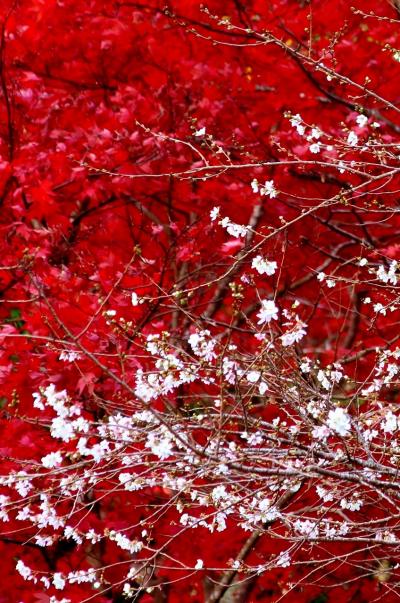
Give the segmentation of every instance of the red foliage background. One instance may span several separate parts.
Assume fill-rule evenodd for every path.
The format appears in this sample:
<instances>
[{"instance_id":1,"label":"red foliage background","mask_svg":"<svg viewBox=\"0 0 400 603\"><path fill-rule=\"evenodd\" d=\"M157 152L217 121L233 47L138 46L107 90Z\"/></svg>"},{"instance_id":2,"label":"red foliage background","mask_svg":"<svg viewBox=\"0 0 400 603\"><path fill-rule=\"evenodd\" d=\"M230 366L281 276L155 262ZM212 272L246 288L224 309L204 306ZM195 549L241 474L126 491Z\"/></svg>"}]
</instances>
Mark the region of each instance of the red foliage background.
<instances>
[{"instance_id":1,"label":"red foliage background","mask_svg":"<svg viewBox=\"0 0 400 603\"><path fill-rule=\"evenodd\" d=\"M371 90L396 105L399 100L399 68L391 50L398 41L398 12L389 2L272 0L210 0L208 10L226 21L224 26L204 12L197 1L141 2L106 0L4 0L1 4L0 101L0 226L1 230L0 315L3 324L0 367L2 416L0 420L2 471L4 476L16 459L39 459L53 444L36 423L39 414L32 409L32 393L48 382L73 393L88 413L97 412L92 397L112 402L120 392L88 358L76 366L60 362L57 346L42 345L39 336L64 339L41 295L41 290L72 333L82 333L82 344L96 354L110 355L109 368L119 364L110 358L121 353L118 329L111 333L98 302L107 296L104 309L118 308L119 315L137 322L137 334L171 329L171 316L152 308L132 307L129 294L155 295L155 282L168 293L178 277L201 267L201 278L221 273L241 246L210 225L209 211L215 205L237 222L247 224L255 201L248 183L271 178L287 196L266 202L260 228L275 227L298 216L304 199L326 199L358 181L356 176L340 176L315 165L307 168L278 163L290 148L294 158L315 159L283 114L299 112L305 121L335 134L357 113L360 91L349 84L337 82L277 44L259 45L248 30L269 31L291 49L316 57L362 87L368 76ZM305 300L310 346L327 362L392 340L398 319L396 312L371 324L367 311L351 329L343 318L353 299L345 289L321 292L307 277L340 248L341 261L356 256L398 258L398 214L387 224L360 225L360 216L339 204L293 223L287 234L270 241L270 257L283 259L285 268L277 295L291 301L295 294ZM397 600L377 579L337 563L326 570L327 588L316 585L297 567L271 571L252 584L247 600L301 602ZM62 542L46 553L30 541L18 522L0 539L1 570L0 603L48 603L50 596L15 575L15 559L20 557L45 571L65 571L87 566L88 551ZM194 131L204 127L228 152L233 163L277 162L275 166L231 170L214 178L175 178L167 175L197 166L198 158L192 148L172 139L198 144ZM210 543L208 534L178 538L170 553L191 564L201 556L210 567L240 549L244 535L233 525ZM122 528L141 508L167 496L161 489L122 499L118 496L86 517L87 527ZM155 592L140 596L142 602L204 601L204 574L174 582L162 596ZM385 142L397 141L400 124L398 113L369 96L361 102L380 123ZM175 513L170 509L158 526L158 545L174 532ZM399 179L385 181L385 203L396 205ZM213 309L214 320L226 321L230 299L228 294ZM103 564L118 561L121 553L109 547L95 552ZM76 603L89 595L85 586L76 585L64 595ZM264 538L252 554L256 558L275 551L273 544ZM200 314L210 301L209 291L198 294L193 312ZM111 590L95 601L118 601L118 590ZM165 566L156 578L180 578ZM355 9L378 14L386 19L366 18ZM242 28L241 33L226 27L227 18ZM125 271L135 253L141 259ZM118 174L163 176L129 178ZM153 132L167 134L168 140L155 136ZM365 210L362 221L374 217Z\"/></svg>"}]
</instances>

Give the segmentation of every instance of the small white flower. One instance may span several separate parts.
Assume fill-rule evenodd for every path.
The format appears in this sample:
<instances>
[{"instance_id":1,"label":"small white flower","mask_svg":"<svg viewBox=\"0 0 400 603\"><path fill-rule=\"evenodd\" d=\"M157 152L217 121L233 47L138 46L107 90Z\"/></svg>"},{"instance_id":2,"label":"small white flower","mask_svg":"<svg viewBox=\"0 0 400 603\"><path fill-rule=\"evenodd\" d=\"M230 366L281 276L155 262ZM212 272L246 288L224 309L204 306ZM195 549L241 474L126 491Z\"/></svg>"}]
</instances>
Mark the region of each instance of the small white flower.
<instances>
[{"instance_id":1,"label":"small white flower","mask_svg":"<svg viewBox=\"0 0 400 603\"><path fill-rule=\"evenodd\" d=\"M318 440L326 440L332 432L325 426L318 426L313 429L312 434L313 438L317 439Z\"/></svg>"},{"instance_id":2,"label":"small white flower","mask_svg":"<svg viewBox=\"0 0 400 603\"><path fill-rule=\"evenodd\" d=\"M197 561L194 569L199 570L203 568L204 567L204 563L202 559L198 559Z\"/></svg>"},{"instance_id":3,"label":"small white flower","mask_svg":"<svg viewBox=\"0 0 400 603\"><path fill-rule=\"evenodd\" d=\"M309 358L305 357L304 359L303 357L301 364L300 363L300 368L301 372L306 374L310 373L311 369L311 361Z\"/></svg>"},{"instance_id":4,"label":"small white flower","mask_svg":"<svg viewBox=\"0 0 400 603\"><path fill-rule=\"evenodd\" d=\"M317 523L309 520L296 520L294 523L294 527L296 531L305 536L309 538L314 538L318 537L319 531Z\"/></svg>"},{"instance_id":5,"label":"small white flower","mask_svg":"<svg viewBox=\"0 0 400 603\"><path fill-rule=\"evenodd\" d=\"M264 395L264 393L268 390L268 386L263 380L259 385L259 393L260 395Z\"/></svg>"},{"instance_id":6,"label":"small white flower","mask_svg":"<svg viewBox=\"0 0 400 603\"><path fill-rule=\"evenodd\" d=\"M40 393L34 391L33 396L34 401L32 406L41 410L45 410L45 407L42 401L42 397Z\"/></svg>"},{"instance_id":7,"label":"small white flower","mask_svg":"<svg viewBox=\"0 0 400 603\"><path fill-rule=\"evenodd\" d=\"M300 114L297 113L290 118L290 122L293 127L295 127L300 124L302 123L302 119L300 115Z\"/></svg>"},{"instance_id":8,"label":"small white flower","mask_svg":"<svg viewBox=\"0 0 400 603\"><path fill-rule=\"evenodd\" d=\"M352 511L359 511L363 505L363 503L361 499L357 498L355 498L351 500L347 500L343 497L340 502L340 506L344 509L348 509Z\"/></svg>"},{"instance_id":9,"label":"small white flower","mask_svg":"<svg viewBox=\"0 0 400 603\"><path fill-rule=\"evenodd\" d=\"M289 553L287 551L279 554L277 558L275 563L276 567L280 567L285 568L290 566L291 565L291 561Z\"/></svg>"},{"instance_id":10,"label":"small white flower","mask_svg":"<svg viewBox=\"0 0 400 603\"><path fill-rule=\"evenodd\" d=\"M368 261L366 258L361 258L358 263L358 265L362 267L366 265L367 265Z\"/></svg>"},{"instance_id":11,"label":"small white flower","mask_svg":"<svg viewBox=\"0 0 400 603\"><path fill-rule=\"evenodd\" d=\"M54 452L52 452L45 456L41 458L41 462L44 467L49 469L60 466L62 463L63 459L61 453L58 451Z\"/></svg>"},{"instance_id":12,"label":"small white flower","mask_svg":"<svg viewBox=\"0 0 400 603\"><path fill-rule=\"evenodd\" d=\"M358 141L358 136L354 133L356 132L350 131L347 138L347 144L352 147L354 147L357 145Z\"/></svg>"},{"instance_id":13,"label":"small white flower","mask_svg":"<svg viewBox=\"0 0 400 603\"><path fill-rule=\"evenodd\" d=\"M277 320L279 311L274 301L272 300L261 300L261 307L260 312L256 315L259 319L258 324L262 324L269 323L272 319Z\"/></svg>"},{"instance_id":14,"label":"small white flower","mask_svg":"<svg viewBox=\"0 0 400 603\"><path fill-rule=\"evenodd\" d=\"M211 494L212 498L214 502L217 502L221 500L227 499L229 496L226 490L225 486L221 485L222 486L215 486Z\"/></svg>"},{"instance_id":15,"label":"small white flower","mask_svg":"<svg viewBox=\"0 0 400 603\"><path fill-rule=\"evenodd\" d=\"M373 307L374 311L378 314L386 315L386 308L380 303L375 303Z\"/></svg>"},{"instance_id":16,"label":"small white flower","mask_svg":"<svg viewBox=\"0 0 400 603\"><path fill-rule=\"evenodd\" d=\"M289 332L288 332L281 336L282 345L285 347L290 346L299 341L306 335L305 325L302 323L297 326L297 328Z\"/></svg>"},{"instance_id":17,"label":"small white flower","mask_svg":"<svg viewBox=\"0 0 400 603\"><path fill-rule=\"evenodd\" d=\"M300 115L296 113L290 120L291 125L296 128L297 131L300 136L303 136L305 132L305 128L303 124L302 123L302 119Z\"/></svg>"},{"instance_id":18,"label":"small white flower","mask_svg":"<svg viewBox=\"0 0 400 603\"><path fill-rule=\"evenodd\" d=\"M350 431L351 425L350 418L347 412L341 407L338 407L334 410L329 411L327 423L328 427L329 427L338 434L344 437L348 435Z\"/></svg>"},{"instance_id":19,"label":"small white flower","mask_svg":"<svg viewBox=\"0 0 400 603\"><path fill-rule=\"evenodd\" d=\"M333 492L325 489L322 487L318 485L317 487L316 485L316 490L319 497L325 502L329 502L333 501L334 497Z\"/></svg>"},{"instance_id":20,"label":"small white flower","mask_svg":"<svg viewBox=\"0 0 400 603\"><path fill-rule=\"evenodd\" d=\"M225 531L226 527L226 514L222 512L219 512L215 517L216 530L219 532Z\"/></svg>"},{"instance_id":21,"label":"small white flower","mask_svg":"<svg viewBox=\"0 0 400 603\"><path fill-rule=\"evenodd\" d=\"M80 358L80 354L78 352L72 351L62 351L59 356L60 360L68 362L72 362Z\"/></svg>"},{"instance_id":22,"label":"small white flower","mask_svg":"<svg viewBox=\"0 0 400 603\"><path fill-rule=\"evenodd\" d=\"M389 283L395 286L397 283L397 278L396 273L398 265L397 261L393 260L390 265L389 269L387 270L382 265L378 267L377 274L377 278L386 284Z\"/></svg>"},{"instance_id":23,"label":"small white flower","mask_svg":"<svg viewBox=\"0 0 400 603\"><path fill-rule=\"evenodd\" d=\"M311 140L312 139L316 139L318 140L322 135L322 133L320 129L318 128L312 128L310 135Z\"/></svg>"},{"instance_id":24,"label":"small white flower","mask_svg":"<svg viewBox=\"0 0 400 603\"><path fill-rule=\"evenodd\" d=\"M271 180L265 182L261 192L262 195L266 195L270 197L271 199L276 197L278 193L277 192L276 188L275 188L273 180Z\"/></svg>"},{"instance_id":25,"label":"small white flower","mask_svg":"<svg viewBox=\"0 0 400 603\"><path fill-rule=\"evenodd\" d=\"M205 136L206 132L206 128L204 127L202 127L194 132L194 136L198 137L202 137Z\"/></svg>"},{"instance_id":26,"label":"small white flower","mask_svg":"<svg viewBox=\"0 0 400 603\"><path fill-rule=\"evenodd\" d=\"M252 268L256 270L260 274L266 274L269 276L273 275L277 269L277 263L274 261L269 261L265 259L260 255L259 255L252 259Z\"/></svg>"},{"instance_id":27,"label":"small white flower","mask_svg":"<svg viewBox=\"0 0 400 603\"><path fill-rule=\"evenodd\" d=\"M55 588L59 590L63 590L65 586L66 582L64 578L61 573L57 572L59 573L55 573L53 577L53 584Z\"/></svg>"},{"instance_id":28,"label":"small white flower","mask_svg":"<svg viewBox=\"0 0 400 603\"><path fill-rule=\"evenodd\" d=\"M173 448L173 443L167 436L163 437L153 432L151 432L148 437L145 446L150 449L153 454L163 460L167 458L171 455Z\"/></svg>"},{"instance_id":29,"label":"small white flower","mask_svg":"<svg viewBox=\"0 0 400 603\"><path fill-rule=\"evenodd\" d=\"M248 228L245 226L231 222L229 218L226 217L219 221L219 225L226 229L229 234L236 238L242 237L246 237L248 233Z\"/></svg>"},{"instance_id":30,"label":"small white flower","mask_svg":"<svg viewBox=\"0 0 400 603\"><path fill-rule=\"evenodd\" d=\"M74 431L73 427L69 421L67 421L62 417L57 417L52 420L52 423L50 429L51 434L53 438L59 438L66 442L70 441L74 436Z\"/></svg>"},{"instance_id":31,"label":"small white flower","mask_svg":"<svg viewBox=\"0 0 400 603\"><path fill-rule=\"evenodd\" d=\"M321 146L319 142L318 142L310 145L309 149L312 154L317 154L320 152L321 148Z\"/></svg>"},{"instance_id":32,"label":"small white flower","mask_svg":"<svg viewBox=\"0 0 400 603\"><path fill-rule=\"evenodd\" d=\"M210 212L210 215L211 221L215 221L219 216L220 212L220 207L216 206L215 207L214 206Z\"/></svg>"},{"instance_id":33,"label":"small white flower","mask_svg":"<svg viewBox=\"0 0 400 603\"><path fill-rule=\"evenodd\" d=\"M32 572L30 568L24 564L22 560L19 560L16 565L16 569L19 574L26 580L28 580L32 578Z\"/></svg>"},{"instance_id":34,"label":"small white flower","mask_svg":"<svg viewBox=\"0 0 400 603\"><path fill-rule=\"evenodd\" d=\"M368 442L372 441L374 439L378 436L378 431L374 429L370 430L371 429L366 429L363 433L364 439Z\"/></svg>"},{"instance_id":35,"label":"small white flower","mask_svg":"<svg viewBox=\"0 0 400 603\"><path fill-rule=\"evenodd\" d=\"M356 121L359 127L364 127L368 122L368 117L364 115L360 114L359 114L356 119Z\"/></svg>"},{"instance_id":36,"label":"small white flower","mask_svg":"<svg viewBox=\"0 0 400 603\"><path fill-rule=\"evenodd\" d=\"M256 371L254 370L247 373L246 378L249 383L255 383L259 381L261 374L259 371Z\"/></svg>"},{"instance_id":37,"label":"small white flower","mask_svg":"<svg viewBox=\"0 0 400 603\"><path fill-rule=\"evenodd\" d=\"M202 330L191 334L188 339L188 342L194 353L201 358L203 358L207 361L211 361L216 358L216 354L214 350L217 342L213 339L211 337L210 331L206 330Z\"/></svg>"},{"instance_id":38,"label":"small white flower","mask_svg":"<svg viewBox=\"0 0 400 603\"><path fill-rule=\"evenodd\" d=\"M134 292L132 292L131 296L131 300L132 306L138 306L139 304L139 299L138 295Z\"/></svg>"},{"instance_id":39,"label":"small white flower","mask_svg":"<svg viewBox=\"0 0 400 603\"><path fill-rule=\"evenodd\" d=\"M391 411L388 411L385 417L384 421L382 421L381 426L382 430L386 433L392 433L398 429L398 425L397 418Z\"/></svg>"}]
</instances>

